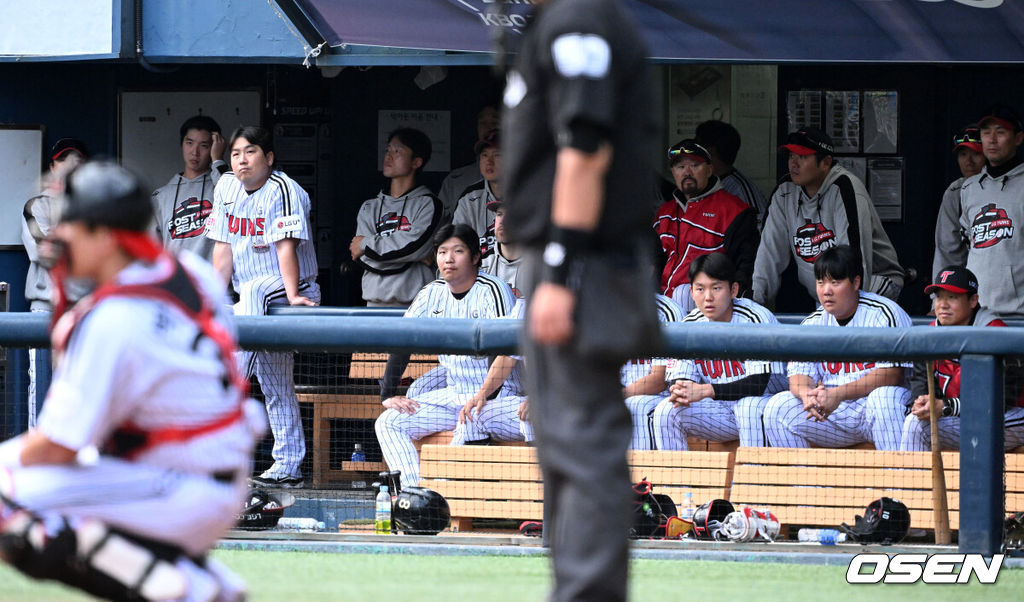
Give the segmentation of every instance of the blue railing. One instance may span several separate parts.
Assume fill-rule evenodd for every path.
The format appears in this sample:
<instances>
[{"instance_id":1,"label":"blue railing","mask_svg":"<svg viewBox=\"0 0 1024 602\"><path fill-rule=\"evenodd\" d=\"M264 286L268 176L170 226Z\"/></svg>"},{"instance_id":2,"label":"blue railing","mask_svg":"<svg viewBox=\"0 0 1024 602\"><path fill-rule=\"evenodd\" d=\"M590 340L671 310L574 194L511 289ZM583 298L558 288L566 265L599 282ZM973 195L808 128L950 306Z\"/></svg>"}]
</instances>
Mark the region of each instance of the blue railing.
<instances>
[{"instance_id":1,"label":"blue railing","mask_svg":"<svg viewBox=\"0 0 1024 602\"><path fill-rule=\"evenodd\" d=\"M992 554L1000 550L1004 509L1003 486L1003 356L1024 355L1024 329L1015 328L921 327L902 329L808 327L787 325L740 328L727 324L665 324L662 341L653 341L651 355L720 358L750 357L783 360L888 360L905 360L961 357L963 391L970 391L971 411L962 415L961 440L972 444L961 446L960 507L973 509L960 515L959 544L960 552ZM240 342L244 347L256 349L296 349L306 351L377 351L446 352L488 355L514 351L521 325L509 320L394 319L397 310L358 310L342 308L319 308L310 310L279 312L294 314L237 318ZM16 313L0 315L0 347L47 346L46 315ZM7 399L24 402L23 393Z\"/></svg>"}]
</instances>

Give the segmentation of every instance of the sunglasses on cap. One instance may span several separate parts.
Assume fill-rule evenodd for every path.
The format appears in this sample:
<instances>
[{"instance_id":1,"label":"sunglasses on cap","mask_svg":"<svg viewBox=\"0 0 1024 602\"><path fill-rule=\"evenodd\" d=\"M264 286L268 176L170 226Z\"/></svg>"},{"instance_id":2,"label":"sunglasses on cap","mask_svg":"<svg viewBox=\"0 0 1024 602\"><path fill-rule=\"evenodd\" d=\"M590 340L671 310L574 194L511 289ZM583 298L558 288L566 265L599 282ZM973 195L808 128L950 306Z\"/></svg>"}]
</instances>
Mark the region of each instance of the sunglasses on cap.
<instances>
[{"instance_id":1,"label":"sunglasses on cap","mask_svg":"<svg viewBox=\"0 0 1024 602\"><path fill-rule=\"evenodd\" d=\"M959 134L954 137L954 145L967 144L981 144L981 140L977 130L966 132Z\"/></svg>"}]
</instances>

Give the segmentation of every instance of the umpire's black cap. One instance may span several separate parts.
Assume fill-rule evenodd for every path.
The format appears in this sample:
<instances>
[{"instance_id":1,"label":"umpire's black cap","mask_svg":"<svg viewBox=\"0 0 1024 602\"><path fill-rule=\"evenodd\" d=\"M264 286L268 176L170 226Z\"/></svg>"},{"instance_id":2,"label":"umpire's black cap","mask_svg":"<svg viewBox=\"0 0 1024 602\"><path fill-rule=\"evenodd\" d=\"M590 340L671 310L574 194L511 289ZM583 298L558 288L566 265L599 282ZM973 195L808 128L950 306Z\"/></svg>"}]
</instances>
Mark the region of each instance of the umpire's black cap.
<instances>
[{"instance_id":1,"label":"umpire's black cap","mask_svg":"<svg viewBox=\"0 0 1024 602\"><path fill-rule=\"evenodd\" d=\"M81 221L92 226L105 226L114 229L143 232L151 228L154 216L150 193L139 177L129 170L111 161L85 162L70 172L67 177L60 222Z\"/></svg>"}]
</instances>

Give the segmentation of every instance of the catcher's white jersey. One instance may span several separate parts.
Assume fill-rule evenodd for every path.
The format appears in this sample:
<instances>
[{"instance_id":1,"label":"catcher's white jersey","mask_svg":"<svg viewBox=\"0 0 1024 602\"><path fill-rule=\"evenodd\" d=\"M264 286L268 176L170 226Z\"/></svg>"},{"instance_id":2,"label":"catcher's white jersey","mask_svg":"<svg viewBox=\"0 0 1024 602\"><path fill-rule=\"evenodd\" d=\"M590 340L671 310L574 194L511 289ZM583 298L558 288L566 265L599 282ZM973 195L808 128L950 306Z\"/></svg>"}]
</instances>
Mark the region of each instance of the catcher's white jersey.
<instances>
[{"instance_id":1,"label":"catcher's white jersey","mask_svg":"<svg viewBox=\"0 0 1024 602\"><path fill-rule=\"evenodd\" d=\"M457 298L451 291L444 280L436 280L424 286L414 299L404 316L411 317L485 319L505 317L512 311L515 299L508 284L494 276L479 272L476 281L467 293ZM438 356L439 363L446 368L446 386L454 389L459 393L475 393L483 382L489 369L490 361L488 357L443 354Z\"/></svg>"},{"instance_id":2,"label":"catcher's white jersey","mask_svg":"<svg viewBox=\"0 0 1024 602\"><path fill-rule=\"evenodd\" d=\"M296 250L298 260L300 284L313 282L317 274L317 264L311 233L309 197L303 189L283 172L274 171L264 185L258 190L250 194L231 171L222 175L215 188L213 209L206 221L206 236L216 241L230 243L233 257L232 283L237 291L240 284L265 276L279 276L281 272L274 243L289 237L300 240Z\"/></svg>"},{"instance_id":3,"label":"catcher's white jersey","mask_svg":"<svg viewBox=\"0 0 1024 602\"><path fill-rule=\"evenodd\" d=\"M653 367L657 365L667 365L668 358L634 358L625 363L620 370L620 378L623 386L627 386L650 373ZM681 307L674 301L665 295L655 294L655 299L659 320L664 323L681 321L684 315Z\"/></svg>"},{"instance_id":4,"label":"catcher's white jersey","mask_svg":"<svg viewBox=\"0 0 1024 602\"><path fill-rule=\"evenodd\" d=\"M92 446L102 450L116 431L150 435L149 443L131 451L135 462L188 472L206 474L222 470L248 470L254 434L242 414L230 420L239 407L239 392L233 387L224 387L224 365L216 345L202 334L195 322L171 304L151 298L113 296L101 300L73 331L64 358L58 366L39 421L39 430L51 440L74 451ZM215 319L233 333L223 286L211 266L185 250L178 258L216 310ZM137 261L118 273L118 284L148 284L166 279L173 268L172 262L162 260L150 265ZM209 425L223 423L222 427L214 429Z\"/></svg>"},{"instance_id":5,"label":"catcher's white jersey","mask_svg":"<svg viewBox=\"0 0 1024 602\"><path fill-rule=\"evenodd\" d=\"M699 383L722 384L737 381L754 374L771 374L772 378L766 392L773 393L786 388L784 363L755 360L702 360L687 359L685 360L671 360L667 373L667 380L672 381L683 379ZM778 324L777 318L766 308L749 299L735 298L730 324ZM682 321L688 323L710 322L699 309L693 309Z\"/></svg>"},{"instance_id":6,"label":"catcher's white jersey","mask_svg":"<svg viewBox=\"0 0 1024 602\"><path fill-rule=\"evenodd\" d=\"M822 361L820 362L789 362L788 369L788 376L800 374L808 376L816 383L820 383L826 387L836 387L859 379L875 368L895 367L912 368L912 363L878 362L863 362ZM907 313L892 300L870 292L859 291L859 300L856 312L845 327L912 327L912 322ZM802 321L803 325L833 326L841 326L832 315L820 307Z\"/></svg>"}]
</instances>

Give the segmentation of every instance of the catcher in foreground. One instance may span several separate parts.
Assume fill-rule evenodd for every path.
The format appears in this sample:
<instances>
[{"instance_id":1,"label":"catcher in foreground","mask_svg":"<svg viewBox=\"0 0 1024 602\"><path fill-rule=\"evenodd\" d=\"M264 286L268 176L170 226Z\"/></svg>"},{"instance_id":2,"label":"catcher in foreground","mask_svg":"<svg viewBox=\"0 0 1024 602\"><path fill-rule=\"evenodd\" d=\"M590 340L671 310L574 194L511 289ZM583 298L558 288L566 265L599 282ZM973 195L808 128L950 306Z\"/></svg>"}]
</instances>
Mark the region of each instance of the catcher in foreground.
<instances>
[{"instance_id":1,"label":"catcher in foreground","mask_svg":"<svg viewBox=\"0 0 1024 602\"><path fill-rule=\"evenodd\" d=\"M37 428L0 445L0 557L28 576L65 582L96 596L118 600L237 600L245 598L244 582L204 555L233 523L244 496L255 438L265 430L265 410L248 398L233 361L235 339L226 312L225 286L209 264L186 251L178 259L165 252L148 233L153 218L149 194L132 173L112 163L85 163L69 175L61 218L49 247L56 293L52 339L56 360L54 377ZM70 308L63 295L67 278L95 287Z\"/></svg>"}]
</instances>

